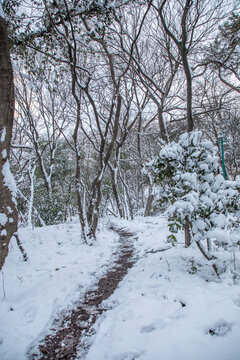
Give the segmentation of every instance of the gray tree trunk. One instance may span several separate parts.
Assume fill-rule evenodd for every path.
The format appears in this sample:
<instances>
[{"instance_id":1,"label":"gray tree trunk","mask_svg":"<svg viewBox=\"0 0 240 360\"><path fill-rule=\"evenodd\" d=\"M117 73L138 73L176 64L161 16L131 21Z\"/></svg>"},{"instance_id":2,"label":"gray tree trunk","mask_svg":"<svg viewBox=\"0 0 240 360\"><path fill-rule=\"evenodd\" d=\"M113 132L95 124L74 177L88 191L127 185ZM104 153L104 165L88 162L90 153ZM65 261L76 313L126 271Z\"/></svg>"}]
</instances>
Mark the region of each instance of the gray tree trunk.
<instances>
[{"instance_id":1,"label":"gray tree trunk","mask_svg":"<svg viewBox=\"0 0 240 360\"><path fill-rule=\"evenodd\" d=\"M152 193L148 196L147 203L145 210L144 217L146 217L150 216L150 212L151 210L152 204L154 197L154 196Z\"/></svg>"}]
</instances>

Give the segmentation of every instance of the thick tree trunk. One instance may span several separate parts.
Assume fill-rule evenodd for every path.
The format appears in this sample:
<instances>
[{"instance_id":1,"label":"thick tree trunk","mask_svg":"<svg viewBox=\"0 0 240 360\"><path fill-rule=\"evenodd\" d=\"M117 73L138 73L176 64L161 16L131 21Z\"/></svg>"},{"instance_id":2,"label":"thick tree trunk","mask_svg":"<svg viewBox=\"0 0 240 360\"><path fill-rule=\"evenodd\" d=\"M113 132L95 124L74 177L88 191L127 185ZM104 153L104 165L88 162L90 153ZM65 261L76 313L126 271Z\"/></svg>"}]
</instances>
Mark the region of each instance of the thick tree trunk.
<instances>
[{"instance_id":1,"label":"thick tree trunk","mask_svg":"<svg viewBox=\"0 0 240 360\"><path fill-rule=\"evenodd\" d=\"M17 230L17 226L18 216L14 199L13 188L11 175L9 167L9 154L12 132L13 121L14 103L13 76L9 51L7 30L7 26L3 18L0 17L0 271L3 266L8 253L8 249L10 240Z\"/></svg>"}]
</instances>

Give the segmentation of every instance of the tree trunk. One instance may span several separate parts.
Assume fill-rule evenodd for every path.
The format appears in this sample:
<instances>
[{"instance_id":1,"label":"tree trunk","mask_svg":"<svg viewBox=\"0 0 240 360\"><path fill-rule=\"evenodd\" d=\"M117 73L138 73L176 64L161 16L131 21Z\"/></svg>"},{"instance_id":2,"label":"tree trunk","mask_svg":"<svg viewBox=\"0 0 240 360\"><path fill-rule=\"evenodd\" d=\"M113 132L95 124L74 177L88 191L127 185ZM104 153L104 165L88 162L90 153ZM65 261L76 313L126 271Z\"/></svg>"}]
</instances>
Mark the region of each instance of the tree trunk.
<instances>
[{"instance_id":1,"label":"tree trunk","mask_svg":"<svg viewBox=\"0 0 240 360\"><path fill-rule=\"evenodd\" d=\"M81 226L81 232L82 230L81 236L85 244L86 242L87 244L87 235L89 231L88 222L87 223L86 212L86 201L85 197L86 195L84 187L82 191L82 196L81 198L81 193L80 186L81 188L80 181L80 156L79 151L77 145L77 136L76 138L74 134L73 139L74 137L76 156L76 169L75 178L76 194L77 198L78 214Z\"/></svg>"},{"instance_id":2,"label":"tree trunk","mask_svg":"<svg viewBox=\"0 0 240 360\"><path fill-rule=\"evenodd\" d=\"M18 217L16 206L14 199L14 188L13 184L14 182L11 175L9 165L9 153L11 141L13 121L14 103L13 76L12 68L9 51L7 28L6 22L0 16L0 98L0 271L3 266L8 253L9 242L12 236L16 233Z\"/></svg>"},{"instance_id":3,"label":"tree trunk","mask_svg":"<svg viewBox=\"0 0 240 360\"><path fill-rule=\"evenodd\" d=\"M144 215L144 217L146 217L150 216L150 212L151 210L152 204L154 197L155 196L151 193L150 193L147 200L147 203Z\"/></svg>"},{"instance_id":4,"label":"tree trunk","mask_svg":"<svg viewBox=\"0 0 240 360\"><path fill-rule=\"evenodd\" d=\"M191 225L189 220L186 216L184 227L185 241L185 247L189 247L191 243L191 235L190 231Z\"/></svg>"},{"instance_id":5,"label":"tree trunk","mask_svg":"<svg viewBox=\"0 0 240 360\"><path fill-rule=\"evenodd\" d=\"M102 197L101 184L101 180L98 180L96 186L96 197L91 199L94 204L92 216L92 220L91 225L89 236L90 241L96 239L96 232L98 224L99 219L100 207Z\"/></svg>"},{"instance_id":6,"label":"tree trunk","mask_svg":"<svg viewBox=\"0 0 240 360\"><path fill-rule=\"evenodd\" d=\"M187 122L188 126L187 128L188 132L189 132L193 131L194 127L193 117L192 112L192 77L190 68L187 57L186 53L186 49L183 49L182 52L182 56L183 66L186 78L187 90Z\"/></svg>"},{"instance_id":7,"label":"tree trunk","mask_svg":"<svg viewBox=\"0 0 240 360\"><path fill-rule=\"evenodd\" d=\"M116 203L120 218L124 218L124 211L123 206L121 202L117 187L117 175L116 177L117 168L114 168L110 166L109 169L110 167L111 176L112 188Z\"/></svg>"},{"instance_id":8,"label":"tree trunk","mask_svg":"<svg viewBox=\"0 0 240 360\"><path fill-rule=\"evenodd\" d=\"M160 132L160 136L162 140L163 139L167 144L168 142L168 140L165 126L163 116L163 108L159 106L158 107L158 120Z\"/></svg>"}]
</instances>

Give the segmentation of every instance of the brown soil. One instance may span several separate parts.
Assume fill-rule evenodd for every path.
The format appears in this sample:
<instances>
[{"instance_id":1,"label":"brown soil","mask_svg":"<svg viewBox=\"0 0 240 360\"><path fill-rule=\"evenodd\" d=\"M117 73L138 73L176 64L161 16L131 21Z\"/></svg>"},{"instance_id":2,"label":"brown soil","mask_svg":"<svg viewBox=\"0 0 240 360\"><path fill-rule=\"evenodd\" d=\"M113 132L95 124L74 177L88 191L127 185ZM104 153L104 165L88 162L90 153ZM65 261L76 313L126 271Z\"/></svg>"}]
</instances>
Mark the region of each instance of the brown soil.
<instances>
[{"instance_id":1,"label":"brown soil","mask_svg":"<svg viewBox=\"0 0 240 360\"><path fill-rule=\"evenodd\" d=\"M117 287L119 283L124 277L135 261L133 257L134 250L133 245L133 239L134 234L123 229L117 229L112 226L111 230L116 231L119 235L119 245L115 255L118 255L116 260L107 272L104 277L99 280L93 290L89 290L85 295L83 300L75 305L75 307L61 315L61 317L55 320L51 328L52 333L46 336L41 342L38 347L40 353L31 355L29 359L36 360L56 360L60 359L73 360L76 358L77 351L81 350L81 353L86 353L88 347L87 342L83 339L92 334L92 326L98 317L106 310L101 306L102 302L111 296Z\"/></svg>"}]
</instances>

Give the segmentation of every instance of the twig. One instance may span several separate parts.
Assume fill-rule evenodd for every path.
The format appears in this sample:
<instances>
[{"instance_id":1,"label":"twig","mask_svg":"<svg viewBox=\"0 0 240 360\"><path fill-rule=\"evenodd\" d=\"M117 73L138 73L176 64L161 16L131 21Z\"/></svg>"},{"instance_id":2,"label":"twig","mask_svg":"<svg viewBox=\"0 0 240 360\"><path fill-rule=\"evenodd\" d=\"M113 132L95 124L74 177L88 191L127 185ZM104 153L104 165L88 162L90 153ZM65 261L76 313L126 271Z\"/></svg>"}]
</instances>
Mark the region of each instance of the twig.
<instances>
[{"instance_id":1,"label":"twig","mask_svg":"<svg viewBox=\"0 0 240 360\"><path fill-rule=\"evenodd\" d=\"M109 209L108 207L107 210L108 211L114 216L116 217L118 216Z\"/></svg>"},{"instance_id":2,"label":"twig","mask_svg":"<svg viewBox=\"0 0 240 360\"><path fill-rule=\"evenodd\" d=\"M170 245L169 247L161 249L155 250L146 251L145 253L155 253L162 252L168 250L172 248Z\"/></svg>"},{"instance_id":3,"label":"twig","mask_svg":"<svg viewBox=\"0 0 240 360\"><path fill-rule=\"evenodd\" d=\"M17 234L14 235L18 246L20 251L21 251L21 252L23 256L24 261L27 261L28 259L28 257L23 247L19 238Z\"/></svg>"},{"instance_id":4,"label":"twig","mask_svg":"<svg viewBox=\"0 0 240 360\"><path fill-rule=\"evenodd\" d=\"M165 254L164 255L168 268L169 273L170 271L170 265Z\"/></svg>"}]
</instances>

